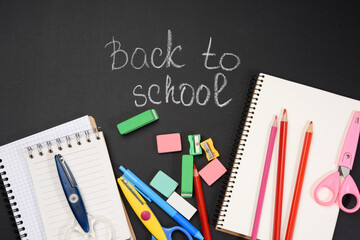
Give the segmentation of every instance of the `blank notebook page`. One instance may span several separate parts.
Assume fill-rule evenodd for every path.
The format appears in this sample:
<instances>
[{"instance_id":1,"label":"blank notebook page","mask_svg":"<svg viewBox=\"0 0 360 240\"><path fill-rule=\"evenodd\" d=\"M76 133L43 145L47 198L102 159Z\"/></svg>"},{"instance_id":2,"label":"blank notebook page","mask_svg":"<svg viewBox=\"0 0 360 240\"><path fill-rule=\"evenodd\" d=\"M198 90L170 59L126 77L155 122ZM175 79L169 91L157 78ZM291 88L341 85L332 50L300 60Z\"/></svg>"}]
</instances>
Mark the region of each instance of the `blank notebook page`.
<instances>
[{"instance_id":1,"label":"blank notebook page","mask_svg":"<svg viewBox=\"0 0 360 240\"><path fill-rule=\"evenodd\" d=\"M29 167L33 180L43 222L47 238L54 240L64 238L64 233L73 223L75 219L64 194L55 164L54 155L61 154L68 165L76 181L88 214L97 217L106 218L112 224L116 236L112 239L130 239L131 235L117 185L115 179L103 134L99 132L100 139L97 139L94 134L90 134L88 143L85 133L80 139L81 145L78 145L74 135L71 140L71 148L64 144L63 149L59 150L55 147L53 153L44 151L42 156L35 153L33 159L28 158ZM98 239L106 239L106 224L103 224L97 228ZM82 239L80 235L72 234L70 239Z\"/></svg>"},{"instance_id":2,"label":"blank notebook page","mask_svg":"<svg viewBox=\"0 0 360 240\"><path fill-rule=\"evenodd\" d=\"M13 193L8 196L15 196L14 201L18 204L12 208L20 210L14 214L17 215L21 215L21 218L16 220L20 220L24 223L17 226L20 228L25 226L25 230L19 233L26 233L27 235L26 239L46 240L46 239L38 205L36 199L33 185L26 158L26 147L36 144L40 142L45 142L49 140L54 139L60 136L64 136L87 130L93 128L88 115L77 119L38 133L0 147L0 158L6 174L2 178L8 178L8 182Z\"/></svg>"},{"instance_id":3,"label":"blank notebook page","mask_svg":"<svg viewBox=\"0 0 360 240\"><path fill-rule=\"evenodd\" d=\"M257 102L245 146L243 151L239 148L238 153L243 153L233 186L231 197L225 197L228 206L220 229L247 236L251 235L265 159L268 139L272 122L276 114L281 119L283 108L287 109L288 117L287 146L285 168L281 239L284 239L294 190L305 132L309 122L313 121L313 134L297 216L293 239L298 240L309 239L324 240L332 239L339 211L337 204L327 207L322 206L315 202L313 192L317 184L328 174L337 170L337 165L343 141L352 115L356 110L360 110L360 101L355 100L264 74L260 74L261 85ZM278 130L268 180L258 235L259 239L272 239L276 182L276 177L278 154L279 128Z\"/></svg>"}]
</instances>

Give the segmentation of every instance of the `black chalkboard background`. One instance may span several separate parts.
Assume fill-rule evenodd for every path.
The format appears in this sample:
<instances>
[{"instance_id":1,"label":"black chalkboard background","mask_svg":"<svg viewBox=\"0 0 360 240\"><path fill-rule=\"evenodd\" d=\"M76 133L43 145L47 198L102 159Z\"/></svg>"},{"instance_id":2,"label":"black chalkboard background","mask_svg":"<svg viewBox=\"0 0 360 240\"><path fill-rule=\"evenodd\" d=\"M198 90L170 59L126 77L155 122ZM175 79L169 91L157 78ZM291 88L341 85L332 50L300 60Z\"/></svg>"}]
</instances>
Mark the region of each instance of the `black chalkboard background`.
<instances>
[{"instance_id":1,"label":"black chalkboard background","mask_svg":"<svg viewBox=\"0 0 360 240\"><path fill-rule=\"evenodd\" d=\"M160 168L180 183L181 155L188 152L187 134L201 133L204 138L212 137L219 152L221 162L227 163L249 84L252 75L263 72L360 100L360 83L359 6L348 1L296 3L283 2L223 1L109 1L43 1L0 1L0 119L1 145L87 114L94 116L98 125L104 131L116 176L120 175L118 168L120 164L130 169L148 183ZM112 71L112 45L105 47L113 38L121 43L121 48L126 50L130 58L135 48L139 47L145 50L149 61L153 48L161 48L164 53L163 57L155 57L159 66L166 52L168 30L172 32L172 48L181 45L182 50L174 52L173 59L177 64L185 64L183 68L167 67L134 69L129 63L121 69ZM165 84L167 74L175 88L175 99L179 99L179 85L186 82L196 89L203 83L209 88L211 95L205 107L195 102L190 106L165 102ZM115 125L133 115L154 107L160 116L160 120L126 136L120 136ZM347 214L341 211L333 239L358 239L360 234L360 213ZM182 134L183 152L159 155L156 150L155 136L159 134L177 132ZM209 70L204 67L204 55L208 47L210 36L212 40L211 52L217 54L208 61L209 66L217 66L222 53L232 53L240 58L241 64L231 72L220 69ZM133 90L136 85L142 85L142 93L146 94L151 84L157 84L161 91L156 95L156 86L151 92L154 101L162 101L160 105L152 104L149 99L144 107L135 107L135 100L142 104L143 98L133 96ZM210 187L203 183L209 217L213 215L221 181ZM228 83L219 95L220 104L233 99L226 107L217 107L214 101L214 78L217 73L224 74ZM138 240L150 239L150 235L126 202L126 206ZM11 239L12 234L6 208L1 203L0 220L0 233L3 239ZM176 224L154 204L149 204L164 226L169 227ZM360 186L360 156L358 156L351 174ZM216 231L212 228L213 239L235 239L239 238ZM200 170L207 162L204 156L196 158L196 165ZM225 57L223 64L229 67L235 64L234 58ZM187 104L190 100L191 94L188 87L183 96ZM191 221L200 230L200 223L197 213ZM182 234L175 234L173 239L183 239ZM140 53L134 64L141 65ZM116 63L121 67L123 58L119 57ZM205 90L199 99L205 99ZM195 197L190 202L196 206ZM219 86L224 83L221 77Z\"/></svg>"}]
</instances>

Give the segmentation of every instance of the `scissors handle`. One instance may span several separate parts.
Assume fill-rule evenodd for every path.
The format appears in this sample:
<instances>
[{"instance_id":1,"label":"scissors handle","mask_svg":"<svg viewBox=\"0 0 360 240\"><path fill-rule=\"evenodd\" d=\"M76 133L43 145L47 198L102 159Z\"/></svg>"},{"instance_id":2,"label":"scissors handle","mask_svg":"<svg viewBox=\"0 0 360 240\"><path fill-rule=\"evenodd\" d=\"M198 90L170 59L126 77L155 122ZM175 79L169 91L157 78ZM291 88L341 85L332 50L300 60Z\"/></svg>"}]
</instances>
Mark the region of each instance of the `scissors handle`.
<instances>
[{"instance_id":1,"label":"scissors handle","mask_svg":"<svg viewBox=\"0 0 360 240\"><path fill-rule=\"evenodd\" d=\"M323 206L329 206L333 204L336 200L339 192L340 186L340 175L338 171L336 171L328 176L319 183L314 192L314 196L317 203ZM332 197L330 201L323 201L319 198L318 193L321 188L326 188L331 191L332 195Z\"/></svg>"},{"instance_id":2,"label":"scissors handle","mask_svg":"<svg viewBox=\"0 0 360 240\"><path fill-rule=\"evenodd\" d=\"M99 224L103 224L107 231L107 235L106 240L113 240L114 238L114 229L112 225L108 219L104 217L100 216L95 217L89 214L88 215L90 227L90 231L86 233L83 230L76 220L74 220L73 224L67 229L64 235L64 240L69 240L72 234L76 234L81 235L84 239L88 239L97 240L99 239L96 234L94 225Z\"/></svg>"},{"instance_id":3,"label":"scissors handle","mask_svg":"<svg viewBox=\"0 0 360 240\"><path fill-rule=\"evenodd\" d=\"M172 240L172 233L175 231L180 231L186 235L188 239L189 240L193 240L193 239L190 233L188 232L183 228L179 226L175 226L170 228L164 228L163 226L163 229L167 239L170 240ZM153 235L151 240L156 240L156 239Z\"/></svg>"},{"instance_id":4,"label":"scissors handle","mask_svg":"<svg viewBox=\"0 0 360 240\"><path fill-rule=\"evenodd\" d=\"M349 174L344 180L340 189L338 201L341 210L348 213L353 213L357 211L360 207L360 194L355 182L354 181L353 179ZM348 194L353 195L356 199L356 205L354 208L350 209L347 208L343 205L342 200L345 195L347 195Z\"/></svg>"},{"instance_id":5,"label":"scissors handle","mask_svg":"<svg viewBox=\"0 0 360 240\"><path fill-rule=\"evenodd\" d=\"M90 238L94 240L96 240L96 237L92 231L90 231L87 233L83 231L83 230L76 220L74 220L73 224L67 228L66 232L65 230L64 238L62 239L66 240L70 239L73 234L82 236L84 238Z\"/></svg>"}]
</instances>

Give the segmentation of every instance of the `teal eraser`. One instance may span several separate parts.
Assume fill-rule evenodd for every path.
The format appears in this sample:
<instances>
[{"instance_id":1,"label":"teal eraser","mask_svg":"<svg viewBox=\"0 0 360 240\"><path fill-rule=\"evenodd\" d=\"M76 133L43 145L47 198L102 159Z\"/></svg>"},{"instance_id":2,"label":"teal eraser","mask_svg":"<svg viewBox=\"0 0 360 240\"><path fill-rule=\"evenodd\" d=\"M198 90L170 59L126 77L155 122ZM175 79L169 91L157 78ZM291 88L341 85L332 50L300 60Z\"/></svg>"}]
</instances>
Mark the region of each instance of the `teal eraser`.
<instances>
[{"instance_id":1,"label":"teal eraser","mask_svg":"<svg viewBox=\"0 0 360 240\"><path fill-rule=\"evenodd\" d=\"M121 135L127 134L135 130L159 119L159 117L155 109L150 109L133 117L118 124L117 127Z\"/></svg>"},{"instance_id":2,"label":"teal eraser","mask_svg":"<svg viewBox=\"0 0 360 240\"><path fill-rule=\"evenodd\" d=\"M174 192L178 185L178 183L166 174L160 170L159 170L150 183L150 185L166 197L169 198L172 193Z\"/></svg>"},{"instance_id":3,"label":"teal eraser","mask_svg":"<svg viewBox=\"0 0 360 240\"><path fill-rule=\"evenodd\" d=\"M184 198L191 198L193 193L193 156L189 155L183 155L182 158L182 165L181 184L181 196Z\"/></svg>"}]
</instances>

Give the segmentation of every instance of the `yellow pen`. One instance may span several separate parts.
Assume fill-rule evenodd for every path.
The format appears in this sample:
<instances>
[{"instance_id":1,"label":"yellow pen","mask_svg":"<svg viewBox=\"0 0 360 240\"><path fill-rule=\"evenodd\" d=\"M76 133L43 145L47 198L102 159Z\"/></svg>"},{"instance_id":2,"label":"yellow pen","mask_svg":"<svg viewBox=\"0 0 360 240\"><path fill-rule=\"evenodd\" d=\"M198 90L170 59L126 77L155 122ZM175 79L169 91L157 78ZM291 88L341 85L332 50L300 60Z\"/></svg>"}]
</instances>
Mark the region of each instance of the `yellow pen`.
<instances>
[{"instance_id":1,"label":"yellow pen","mask_svg":"<svg viewBox=\"0 0 360 240\"><path fill-rule=\"evenodd\" d=\"M157 240L167 240L167 238L162 227L154 214L141 196L133 186L127 181L123 177L117 178L117 180L120 187L129 203L138 217L144 225Z\"/></svg>"}]
</instances>

